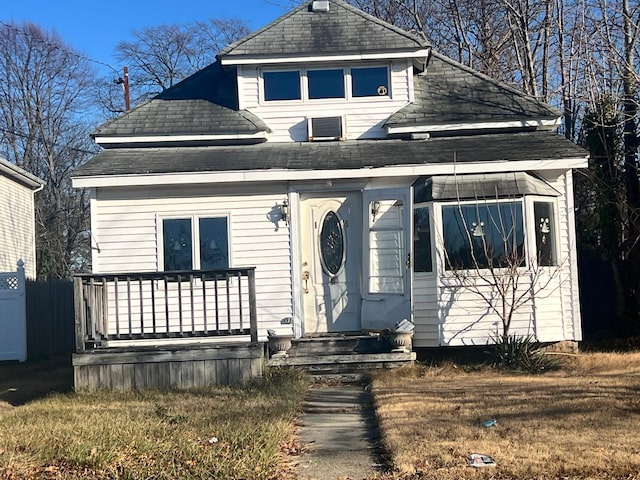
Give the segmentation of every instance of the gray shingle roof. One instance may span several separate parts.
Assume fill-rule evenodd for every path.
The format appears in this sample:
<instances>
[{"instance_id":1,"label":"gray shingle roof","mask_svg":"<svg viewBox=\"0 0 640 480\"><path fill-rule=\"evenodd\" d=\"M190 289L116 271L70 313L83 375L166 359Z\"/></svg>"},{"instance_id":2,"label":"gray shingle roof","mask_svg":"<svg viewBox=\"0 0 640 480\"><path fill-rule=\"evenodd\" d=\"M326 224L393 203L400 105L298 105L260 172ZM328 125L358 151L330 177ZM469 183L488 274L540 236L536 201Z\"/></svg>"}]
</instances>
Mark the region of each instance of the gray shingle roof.
<instances>
[{"instance_id":1,"label":"gray shingle roof","mask_svg":"<svg viewBox=\"0 0 640 480\"><path fill-rule=\"evenodd\" d=\"M417 202L436 200L494 198L506 198L519 197L526 195L560 196L560 193L544 181L526 172L508 172L502 173L455 175L439 175L426 178L423 185L417 182L418 186L414 185L415 191L414 195Z\"/></svg>"},{"instance_id":2,"label":"gray shingle roof","mask_svg":"<svg viewBox=\"0 0 640 480\"><path fill-rule=\"evenodd\" d=\"M229 146L170 148L131 148L109 149L102 152L74 172L73 177L104 175L115 175L182 172L214 172L280 169L291 170L322 170L374 168L398 165L421 165L452 162L455 156L456 162L490 162L586 158L587 152L564 138L548 131L521 133L481 135L462 137L434 138L426 141L380 140L333 142L273 143Z\"/></svg>"},{"instance_id":3,"label":"gray shingle roof","mask_svg":"<svg viewBox=\"0 0 640 480\"><path fill-rule=\"evenodd\" d=\"M552 119L559 117L561 113L543 103L491 78L474 71L444 56L432 51L428 67L423 73L414 76L415 102L403 108L389 118L385 125L393 127L404 127L476 122L513 121Z\"/></svg>"},{"instance_id":4,"label":"gray shingle roof","mask_svg":"<svg viewBox=\"0 0 640 480\"><path fill-rule=\"evenodd\" d=\"M305 55L342 54L389 51L394 50L413 50L427 46L427 42L416 36L368 14L340 0L330 0L329 12L314 12L309 8L312 2L308 1L261 29L226 47L218 54L219 58L236 58L243 55L269 57L287 55Z\"/></svg>"},{"instance_id":5,"label":"gray shingle roof","mask_svg":"<svg viewBox=\"0 0 640 480\"><path fill-rule=\"evenodd\" d=\"M238 110L236 72L235 68L224 68L216 62L191 76L147 102L98 128L92 135L97 136L135 136L158 135L201 135L252 134L269 130L266 124L254 114L244 110Z\"/></svg>"}]
</instances>

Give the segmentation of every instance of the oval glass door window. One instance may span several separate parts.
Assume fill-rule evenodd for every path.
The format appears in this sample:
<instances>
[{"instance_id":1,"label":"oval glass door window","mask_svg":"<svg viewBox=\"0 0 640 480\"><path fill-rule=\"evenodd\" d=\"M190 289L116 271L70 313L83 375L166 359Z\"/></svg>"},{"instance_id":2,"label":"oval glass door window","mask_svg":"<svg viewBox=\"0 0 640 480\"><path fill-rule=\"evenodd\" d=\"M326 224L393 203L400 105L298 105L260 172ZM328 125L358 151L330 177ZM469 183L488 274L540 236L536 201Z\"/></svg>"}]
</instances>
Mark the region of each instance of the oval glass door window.
<instances>
[{"instance_id":1,"label":"oval glass door window","mask_svg":"<svg viewBox=\"0 0 640 480\"><path fill-rule=\"evenodd\" d=\"M330 275L336 275L342 267L344 259L344 234L340 220L336 212L329 211L323 220L320 235L320 256L323 267L326 273Z\"/></svg>"}]
</instances>

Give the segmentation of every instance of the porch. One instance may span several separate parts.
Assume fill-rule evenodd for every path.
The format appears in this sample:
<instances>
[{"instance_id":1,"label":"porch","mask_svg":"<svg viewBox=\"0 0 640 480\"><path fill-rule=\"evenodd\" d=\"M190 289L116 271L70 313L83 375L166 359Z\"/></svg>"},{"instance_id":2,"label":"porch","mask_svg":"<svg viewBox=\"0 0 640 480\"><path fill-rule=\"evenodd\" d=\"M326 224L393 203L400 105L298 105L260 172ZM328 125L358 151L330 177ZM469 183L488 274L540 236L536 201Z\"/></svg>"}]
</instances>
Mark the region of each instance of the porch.
<instances>
[{"instance_id":1,"label":"porch","mask_svg":"<svg viewBox=\"0 0 640 480\"><path fill-rule=\"evenodd\" d=\"M294 339L294 346L287 357L269 359L269 349L263 341L266 327L259 327L256 294L255 267L236 269L106 274L82 274L74 277L76 352L73 357L75 390L161 388L196 388L217 384L230 385L242 383L262 374L266 366L289 366L303 369L313 376L322 375L352 377L372 368L386 368L412 362L416 355L410 352L390 352L390 347L383 345L377 335L358 335Z\"/></svg>"}]
</instances>

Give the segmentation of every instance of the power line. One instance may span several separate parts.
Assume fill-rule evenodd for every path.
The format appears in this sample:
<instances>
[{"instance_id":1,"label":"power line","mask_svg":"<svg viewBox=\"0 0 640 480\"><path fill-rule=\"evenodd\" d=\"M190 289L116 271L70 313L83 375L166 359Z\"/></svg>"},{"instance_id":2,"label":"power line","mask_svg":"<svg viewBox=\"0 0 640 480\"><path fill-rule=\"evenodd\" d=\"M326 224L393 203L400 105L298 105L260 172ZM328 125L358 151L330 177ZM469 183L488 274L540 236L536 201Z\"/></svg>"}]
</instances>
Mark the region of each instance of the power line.
<instances>
[{"instance_id":1,"label":"power line","mask_svg":"<svg viewBox=\"0 0 640 480\"><path fill-rule=\"evenodd\" d=\"M20 34L30 38L43 44L51 48L54 48L63 51L68 54L87 61L110 68L113 71L117 74L119 74L119 70L118 70L109 64L105 62L100 61L78 53L58 44L54 44L43 39L35 36L26 31L23 30L14 25L1 20L0 19L0 24Z\"/></svg>"},{"instance_id":2,"label":"power line","mask_svg":"<svg viewBox=\"0 0 640 480\"><path fill-rule=\"evenodd\" d=\"M42 144L46 143L43 140L35 138L34 136L21 132L9 130L2 127L0 127L0 132L7 134L12 135L27 139L33 138L40 143ZM99 152L94 151L73 147L71 147L54 142L52 145L61 148L80 153L95 155Z\"/></svg>"}]
</instances>

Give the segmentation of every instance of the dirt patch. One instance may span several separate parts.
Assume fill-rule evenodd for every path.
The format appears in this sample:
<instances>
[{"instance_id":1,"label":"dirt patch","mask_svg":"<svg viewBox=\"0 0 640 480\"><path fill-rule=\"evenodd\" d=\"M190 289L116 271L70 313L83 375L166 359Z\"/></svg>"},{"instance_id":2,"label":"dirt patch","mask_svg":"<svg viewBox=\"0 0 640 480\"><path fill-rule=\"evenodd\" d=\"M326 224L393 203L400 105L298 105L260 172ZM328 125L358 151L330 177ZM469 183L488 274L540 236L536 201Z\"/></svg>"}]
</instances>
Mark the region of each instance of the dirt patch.
<instances>
[{"instance_id":1,"label":"dirt patch","mask_svg":"<svg viewBox=\"0 0 640 480\"><path fill-rule=\"evenodd\" d=\"M35 361L29 361L24 363L12 362L0 362L0 415L14 408L56 392L63 393L71 391L73 387L73 372L70 355L57 356Z\"/></svg>"}]
</instances>

